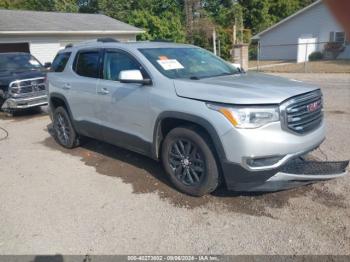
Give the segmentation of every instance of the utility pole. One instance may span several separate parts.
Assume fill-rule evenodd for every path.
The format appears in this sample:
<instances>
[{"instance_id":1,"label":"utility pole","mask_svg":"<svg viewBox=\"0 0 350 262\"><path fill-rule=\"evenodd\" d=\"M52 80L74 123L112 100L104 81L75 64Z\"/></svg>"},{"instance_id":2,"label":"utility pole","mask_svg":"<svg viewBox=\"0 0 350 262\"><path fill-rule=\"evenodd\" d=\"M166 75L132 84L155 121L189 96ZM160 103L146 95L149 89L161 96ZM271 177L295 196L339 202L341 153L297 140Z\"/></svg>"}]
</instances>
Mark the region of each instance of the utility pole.
<instances>
[{"instance_id":1,"label":"utility pole","mask_svg":"<svg viewBox=\"0 0 350 262\"><path fill-rule=\"evenodd\" d=\"M217 55L216 44L216 31L214 26L213 33L213 51L215 55Z\"/></svg>"},{"instance_id":2,"label":"utility pole","mask_svg":"<svg viewBox=\"0 0 350 262\"><path fill-rule=\"evenodd\" d=\"M236 43L236 34L237 36L236 29L236 24L233 25L233 29L232 42L234 46Z\"/></svg>"}]
</instances>

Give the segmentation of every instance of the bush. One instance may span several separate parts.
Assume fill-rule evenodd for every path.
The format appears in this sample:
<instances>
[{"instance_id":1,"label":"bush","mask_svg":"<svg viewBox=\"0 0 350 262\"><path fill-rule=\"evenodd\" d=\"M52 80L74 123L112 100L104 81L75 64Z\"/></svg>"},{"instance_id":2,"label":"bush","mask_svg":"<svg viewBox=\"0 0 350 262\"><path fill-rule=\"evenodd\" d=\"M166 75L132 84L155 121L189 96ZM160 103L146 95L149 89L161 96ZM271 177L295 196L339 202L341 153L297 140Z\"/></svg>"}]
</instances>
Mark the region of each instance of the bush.
<instances>
[{"instance_id":1,"label":"bush","mask_svg":"<svg viewBox=\"0 0 350 262\"><path fill-rule=\"evenodd\" d=\"M250 45L249 48L249 60L257 60L257 47L258 49L257 45Z\"/></svg>"},{"instance_id":2,"label":"bush","mask_svg":"<svg viewBox=\"0 0 350 262\"><path fill-rule=\"evenodd\" d=\"M321 52L317 51L312 53L309 55L309 61L313 61L322 60L323 58L323 54Z\"/></svg>"}]
</instances>

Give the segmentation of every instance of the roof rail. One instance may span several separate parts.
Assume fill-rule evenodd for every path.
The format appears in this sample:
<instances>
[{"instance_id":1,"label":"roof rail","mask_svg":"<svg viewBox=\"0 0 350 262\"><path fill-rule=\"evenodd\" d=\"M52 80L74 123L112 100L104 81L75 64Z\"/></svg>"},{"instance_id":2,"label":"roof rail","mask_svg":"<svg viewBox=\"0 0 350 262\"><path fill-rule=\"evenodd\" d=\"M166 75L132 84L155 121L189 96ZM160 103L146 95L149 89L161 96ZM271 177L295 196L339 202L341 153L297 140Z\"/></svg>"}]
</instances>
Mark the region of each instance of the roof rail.
<instances>
[{"instance_id":1,"label":"roof rail","mask_svg":"<svg viewBox=\"0 0 350 262\"><path fill-rule=\"evenodd\" d=\"M65 48L72 48L70 47L89 45L93 44L97 42L106 43L115 43L119 42L119 41L113 38L99 38L97 39L89 40L77 43L74 44L70 43L65 46Z\"/></svg>"},{"instance_id":2,"label":"roof rail","mask_svg":"<svg viewBox=\"0 0 350 262\"><path fill-rule=\"evenodd\" d=\"M160 42L171 43L174 41L163 39L153 39L155 40L151 40L151 42Z\"/></svg>"},{"instance_id":3,"label":"roof rail","mask_svg":"<svg viewBox=\"0 0 350 262\"><path fill-rule=\"evenodd\" d=\"M99 38L98 37L97 42L101 42L105 43L110 42L121 42L113 38Z\"/></svg>"}]
</instances>

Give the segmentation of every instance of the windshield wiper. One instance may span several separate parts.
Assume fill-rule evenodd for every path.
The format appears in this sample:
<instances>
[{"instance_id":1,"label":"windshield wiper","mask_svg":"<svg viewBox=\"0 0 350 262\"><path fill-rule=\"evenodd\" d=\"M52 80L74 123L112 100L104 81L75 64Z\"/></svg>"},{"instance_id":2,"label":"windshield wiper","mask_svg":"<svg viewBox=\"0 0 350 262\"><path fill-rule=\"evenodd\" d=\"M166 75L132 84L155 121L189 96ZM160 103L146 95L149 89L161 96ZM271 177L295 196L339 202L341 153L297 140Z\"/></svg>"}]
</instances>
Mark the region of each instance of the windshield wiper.
<instances>
[{"instance_id":1,"label":"windshield wiper","mask_svg":"<svg viewBox=\"0 0 350 262\"><path fill-rule=\"evenodd\" d=\"M194 80L199 80L201 79L197 76L190 76L189 79Z\"/></svg>"}]
</instances>

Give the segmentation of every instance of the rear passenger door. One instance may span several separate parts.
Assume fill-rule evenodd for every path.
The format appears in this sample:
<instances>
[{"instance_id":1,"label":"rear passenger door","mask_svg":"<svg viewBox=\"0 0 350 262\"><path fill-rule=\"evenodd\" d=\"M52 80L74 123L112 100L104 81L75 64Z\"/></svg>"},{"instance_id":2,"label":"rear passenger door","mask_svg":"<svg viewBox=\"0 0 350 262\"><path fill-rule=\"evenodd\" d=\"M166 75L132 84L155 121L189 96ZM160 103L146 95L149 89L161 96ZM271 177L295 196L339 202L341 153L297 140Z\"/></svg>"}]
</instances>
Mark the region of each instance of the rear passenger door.
<instances>
[{"instance_id":1,"label":"rear passenger door","mask_svg":"<svg viewBox=\"0 0 350 262\"><path fill-rule=\"evenodd\" d=\"M78 51L75 57L72 68L73 72L70 77L66 79L65 87L69 92L68 100L75 123L80 133L92 137L98 137L99 133L97 125L98 121L95 114L96 108L96 88L101 75L101 61L102 49L83 49Z\"/></svg>"},{"instance_id":2,"label":"rear passenger door","mask_svg":"<svg viewBox=\"0 0 350 262\"><path fill-rule=\"evenodd\" d=\"M149 149L148 147L150 142L146 135L150 128L150 122L149 90L153 87L140 84L130 83L121 83L119 80L119 73L124 70L140 70L143 74L145 79L150 77L139 62L130 54L124 51L116 49L106 49L104 52L102 77L97 88L98 98L98 107L96 113L102 125L106 127L104 130L104 137L109 142L115 144L143 153Z\"/></svg>"},{"instance_id":3,"label":"rear passenger door","mask_svg":"<svg viewBox=\"0 0 350 262\"><path fill-rule=\"evenodd\" d=\"M66 96L68 95L66 91L63 89L67 73L64 71L67 71L66 66L71 56L71 52L59 52L55 57L53 61L51 66L50 71L47 75L49 85L50 93L54 93L57 92Z\"/></svg>"}]
</instances>

